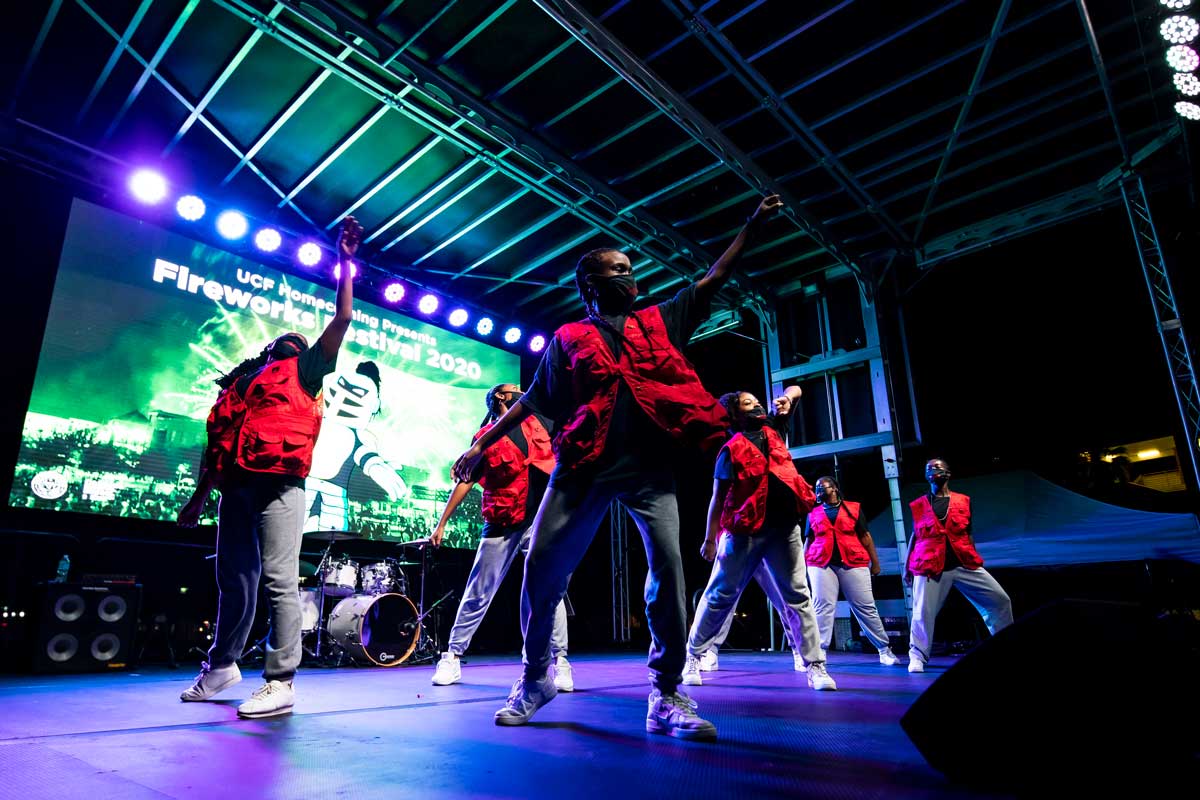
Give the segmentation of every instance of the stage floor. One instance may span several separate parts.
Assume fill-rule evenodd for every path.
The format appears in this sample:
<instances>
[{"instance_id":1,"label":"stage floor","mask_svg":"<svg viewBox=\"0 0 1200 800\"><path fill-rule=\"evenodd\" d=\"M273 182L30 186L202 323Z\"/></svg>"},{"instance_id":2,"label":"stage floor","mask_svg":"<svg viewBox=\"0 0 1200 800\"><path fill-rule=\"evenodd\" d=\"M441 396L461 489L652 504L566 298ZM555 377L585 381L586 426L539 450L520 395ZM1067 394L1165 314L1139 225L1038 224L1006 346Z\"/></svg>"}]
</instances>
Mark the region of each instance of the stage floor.
<instances>
[{"instance_id":1,"label":"stage floor","mask_svg":"<svg viewBox=\"0 0 1200 800\"><path fill-rule=\"evenodd\" d=\"M910 676L902 666L887 668L868 655L831 653L830 671L839 684L838 692L816 693L807 687L805 675L792 671L790 654L722 654L720 672L705 674L705 686L687 688L720 733L716 743L690 743L644 732L646 697L644 655L572 656L577 692L560 695L523 728L499 728L491 720L518 673L516 658L479 658L466 661L460 685L431 687L432 666L304 671L298 676L295 713L271 720L238 721L234 709L261 681L247 669L244 680L211 703L183 704L177 698L193 676L192 670L148 669L137 673L71 676L7 676L0 679L0 798L93 800L159 798L470 798L533 797L680 798L805 796L906 798L963 796L925 762L898 725L901 714L942 669Z\"/></svg>"}]
</instances>

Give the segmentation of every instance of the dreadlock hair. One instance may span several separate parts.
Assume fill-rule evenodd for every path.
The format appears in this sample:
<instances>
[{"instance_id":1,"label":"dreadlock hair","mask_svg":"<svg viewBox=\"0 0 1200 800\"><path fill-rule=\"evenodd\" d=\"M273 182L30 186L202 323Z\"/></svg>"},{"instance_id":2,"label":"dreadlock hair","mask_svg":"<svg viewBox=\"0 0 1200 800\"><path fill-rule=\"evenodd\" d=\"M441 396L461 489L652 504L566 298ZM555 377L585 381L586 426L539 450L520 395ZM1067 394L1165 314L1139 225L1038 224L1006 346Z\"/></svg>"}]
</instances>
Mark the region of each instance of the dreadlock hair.
<instances>
[{"instance_id":1,"label":"dreadlock hair","mask_svg":"<svg viewBox=\"0 0 1200 800\"><path fill-rule=\"evenodd\" d=\"M730 421L730 429L736 432L741 432L744 428L738 420L740 411L739 406L740 395L746 393L744 389L724 394L717 400L721 406L725 408L728 413Z\"/></svg>"},{"instance_id":2,"label":"dreadlock hair","mask_svg":"<svg viewBox=\"0 0 1200 800\"><path fill-rule=\"evenodd\" d=\"M227 389L235 383L240 377L258 372L268 362L269 352L265 349L257 355L244 360L227 373L216 379L215 383L222 389Z\"/></svg>"},{"instance_id":3,"label":"dreadlock hair","mask_svg":"<svg viewBox=\"0 0 1200 800\"><path fill-rule=\"evenodd\" d=\"M604 256L610 253L622 253L619 249L611 247L600 247L587 252L577 262L575 273L575 281L578 293L587 310L588 318L595 324L606 329L614 335L622 347L632 347L625 334L599 314L594 302L590 301L586 289L587 285L586 278L604 266ZM632 314L634 320L651 346L653 353L653 343L641 318Z\"/></svg>"},{"instance_id":4,"label":"dreadlock hair","mask_svg":"<svg viewBox=\"0 0 1200 800\"><path fill-rule=\"evenodd\" d=\"M488 390L485 400L487 411L479 426L481 427L496 420L499 416L496 407L497 400L496 395L503 392L503 387L508 384L504 383L500 383Z\"/></svg>"}]
</instances>

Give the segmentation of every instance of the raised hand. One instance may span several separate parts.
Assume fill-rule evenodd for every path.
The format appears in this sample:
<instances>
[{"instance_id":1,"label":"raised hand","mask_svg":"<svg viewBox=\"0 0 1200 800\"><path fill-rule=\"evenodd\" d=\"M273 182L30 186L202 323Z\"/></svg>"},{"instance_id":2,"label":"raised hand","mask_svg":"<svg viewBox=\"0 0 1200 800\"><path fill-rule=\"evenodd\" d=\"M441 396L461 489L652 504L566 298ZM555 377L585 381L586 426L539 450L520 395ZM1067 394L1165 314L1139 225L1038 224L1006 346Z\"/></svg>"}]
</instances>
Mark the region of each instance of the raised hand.
<instances>
[{"instance_id":1,"label":"raised hand","mask_svg":"<svg viewBox=\"0 0 1200 800\"><path fill-rule=\"evenodd\" d=\"M362 225L352 216L348 216L343 219L339 232L337 247L340 261L345 262L351 260L355 257L362 239L363 229Z\"/></svg>"},{"instance_id":2,"label":"raised hand","mask_svg":"<svg viewBox=\"0 0 1200 800\"><path fill-rule=\"evenodd\" d=\"M784 204L781 198L776 194L772 194L762 199L751 218L758 223L764 220L776 211L782 208Z\"/></svg>"}]
</instances>

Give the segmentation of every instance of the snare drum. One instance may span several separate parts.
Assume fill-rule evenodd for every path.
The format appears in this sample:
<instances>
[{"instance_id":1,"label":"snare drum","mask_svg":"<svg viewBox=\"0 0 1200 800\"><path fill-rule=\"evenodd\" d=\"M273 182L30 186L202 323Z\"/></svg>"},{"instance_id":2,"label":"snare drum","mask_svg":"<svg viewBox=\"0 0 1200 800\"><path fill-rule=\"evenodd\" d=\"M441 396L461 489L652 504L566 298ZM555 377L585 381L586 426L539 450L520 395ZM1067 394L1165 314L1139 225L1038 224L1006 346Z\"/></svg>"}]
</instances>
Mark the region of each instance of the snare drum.
<instances>
[{"instance_id":1,"label":"snare drum","mask_svg":"<svg viewBox=\"0 0 1200 800\"><path fill-rule=\"evenodd\" d=\"M330 559L325 562L318 574L318 578L326 595L340 597L346 597L354 594L357 588L358 580L358 563L348 559Z\"/></svg>"},{"instance_id":2,"label":"snare drum","mask_svg":"<svg viewBox=\"0 0 1200 800\"><path fill-rule=\"evenodd\" d=\"M407 586L406 577L394 559L385 559L384 561L364 566L361 571L361 586L363 594L372 595L378 595L390 593L401 594L407 594Z\"/></svg>"},{"instance_id":3,"label":"snare drum","mask_svg":"<svg viewBox=\"0 0 1200 800\"><path fill-rule=\"evenodd\" d=\"M320 620L320 589L314 588L299 589L299 595L301 615L301 635L313 632L318 628Z\"/></svg>"},{"instance_id":4,"label":"snare drum","mask_svg":"<svg viewBox=\"0 0 1200 800\"><path fill-rule=\"evenodd\" d=\"M421 630L416 607L403 595L389 593L377 595L358 595L345 598L338 603L330 615L328 629L331 639L342 647L353 659L387 667L397 666L406 660L416 647Z\"/></svg>"}]
</instances>

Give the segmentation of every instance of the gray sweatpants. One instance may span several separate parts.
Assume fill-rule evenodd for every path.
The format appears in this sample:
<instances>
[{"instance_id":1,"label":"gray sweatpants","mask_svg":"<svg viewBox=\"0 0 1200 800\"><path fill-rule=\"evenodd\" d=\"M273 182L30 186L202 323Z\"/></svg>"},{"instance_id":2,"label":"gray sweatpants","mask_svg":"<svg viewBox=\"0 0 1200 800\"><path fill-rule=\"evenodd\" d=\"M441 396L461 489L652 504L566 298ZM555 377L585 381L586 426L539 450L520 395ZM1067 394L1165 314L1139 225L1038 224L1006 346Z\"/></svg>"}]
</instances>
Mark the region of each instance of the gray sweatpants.
<instances>
[{"instance_id":1,"label":"gray sweatpants","mask_svg":"<svg viewBox=\"0 0 1200 800\"><path fill-rule=\"evenodd\" d=\"M222 490L219 506L216 569L219 597L216 627L207 662L215 668L234 664L244 649L254 622L260 578L267 593L271 621L263 677L267 680L291 680L301 659L301 618L298 590L299 557L305 509L304 488L264 481Z\"/></svg>"},{"instance_id":2,"label":"gray sweatpants","mask_svg":"<svg viewBox=\"0 0 1200 800\"><path fill-rule=\"evenodd\" d=\"M913 584L913 612L910 633L910 659L915 658L924 663L928 661L933 640L935 620L952 588L957 587L980 613L989 631L993 635L1013 622L1011 599L996 580L983 568L972 569L958 567L943 572L938 578L915 576Z\"/></svg>"},{"instance_id":3,"label":"gray sweatpants","mask_svg":"<svg viewBox=\"0 0 1200 800\"><path fill-rule=\"evenodd\" d=\"M517 554L527 555L531 539L532 524L523 529L506 535L481 538L449 638L448 650L459 657L465 653ZM551 641L552 657L567 655L567 617L565 603L561 600L555 611Z\"/></svg>"}]
</instances>

